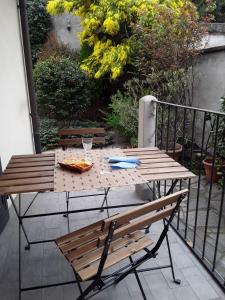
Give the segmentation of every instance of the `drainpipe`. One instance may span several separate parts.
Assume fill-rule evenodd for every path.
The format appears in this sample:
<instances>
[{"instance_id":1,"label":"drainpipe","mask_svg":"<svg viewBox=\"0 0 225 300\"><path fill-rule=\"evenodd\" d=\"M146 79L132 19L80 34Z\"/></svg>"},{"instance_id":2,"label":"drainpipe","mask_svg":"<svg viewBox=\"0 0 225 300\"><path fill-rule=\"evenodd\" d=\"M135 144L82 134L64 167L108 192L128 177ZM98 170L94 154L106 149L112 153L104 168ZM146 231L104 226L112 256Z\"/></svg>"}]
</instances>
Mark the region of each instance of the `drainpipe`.
<instances>
[{"instance_id":1,"label":"drainpipe","mask_svg":"<svg viewBox=\"0 0 225 300\"><path fill-rule=\"evenodd\" d=\"M27 83L29 98L30 110L30 114L32 121L33 130L33 134L35 150L36 153L41 153L40 133L39 130L39 119L37 109L36 95L35 94L33 78L32 71L32 62L30 42L29 37L29 33L27 13L26 9L27 5L26 0L18 0L18 5L20 18L20 22L23 47L24 59L26 74L27 78Z\"/></svg>"}]
</instances>

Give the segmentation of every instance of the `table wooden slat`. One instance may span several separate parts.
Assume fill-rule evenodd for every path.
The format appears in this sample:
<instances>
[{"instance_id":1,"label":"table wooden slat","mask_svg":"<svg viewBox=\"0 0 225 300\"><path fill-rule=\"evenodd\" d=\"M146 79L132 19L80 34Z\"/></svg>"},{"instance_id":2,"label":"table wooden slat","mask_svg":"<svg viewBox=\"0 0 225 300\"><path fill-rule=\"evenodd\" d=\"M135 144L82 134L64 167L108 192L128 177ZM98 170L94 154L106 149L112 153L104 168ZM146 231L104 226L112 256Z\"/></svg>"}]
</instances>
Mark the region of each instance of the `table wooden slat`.
<instances>
[{"instance_id":1,"label":"table wooden slat","mask_svg":"<svg viewBox=\"0 0 225 300\"><path fill-rule=\"evenodd\" d=\"M36 178L14 179L4 180L0 180L0 187L5 187L9 186L10 187L15 186L30 185L46 183L53 183L53 176L49 176L51 177L40 177Z\"/></svg>"},{"instance_id":2,"label":"table wooden slat","mask_svg":"<svg viewBox=\"0 0 225 300\"><path fill-rule=\"evenodd\" d=\"M148 174L142 173L142 176L148 181L165 180L182 179L195 178L193 177L197 176L190 172L178 172L176 173L155 174Z\"/></svg>"},{"instance_id":3,"label":"table wooden slat","mask_svg":"<svg viewBox=\"0 0 225 300\"><path fill-rule=\"evenodd\" d=\"M157 167L159 168L149 169L141 169L140 167L140 169L143 175L144 174L163 174L163 176L167 173L177 174L175 173L179 172L177 173L183 172L187 172L189 171L185 168L181 166L178 167L162 168Z\"/></svg>"},{"instance_id":4,"label":"table wooden slat","mask_svg":"<svg viewBox=\"0 0 225 300\"><path fill-rule=\"evenodd\" d=\"M16 163L12 163L10 162L7 167L7 169L11 169L25 167L29 167L46 166L50 166L54 165L55 160L51 160L51 161L36 162L32 162Z\"/></svg>"},{"instance_id":5,"label":"table wooden slat","mask_svg":"<svg viewBox=\"0 0 225 300\"><path fill-rule=\"evenodd\" d=\"M1 195L5 195L21 193L37 192L52 191L54 186L53 182L51 183L36 184L30 185L26 185L7 187L1 187L0 189L0 193Z\"/></svg>"},{"instance_id":6,"label":"table wooden slat","mask_svg":"<svg viewBox=\"0 0 225 300\"><path fill-rule=\"evenodd\" d=\"M144 163L140 164L139 169L149 169L160 168L164 169L162 168L175 167L180 167L181 165L177 162L172 161L164 162L160 162L160 161L157 163Z\"/></svg>"},{"instance_id":7,"label":"table wooden slat","mask_svg":"<svg viewBox=\"0 0 225 300\"><path fill-rule=\"evenodd\" d=\"M43 156L45 157L36 157L30 158L32 157L26 158L12 158L10 161L10 163L23 163L30 162L28 163L32 162L34 163L38 162L53 161L54 161L55 157L54 159L54 156L48 157Z\"/></svg>"},{"instance_id":8,"label":"table wooden slat","mask_svg":"<svg viewBox=\"0 0 225 300\"><path fill-rule=\"evenodd\" d=\"M5 170L4 174L12 174L28 172L43 171L50 171L54 170L54 165L50 165L52 166L47 166L31 167L23 168L7 169Z\"/></svg>"},{"instance_id":9,"label":"table wooden slat","mask_svg":"<svg viewBox=\"0 0 225 300\"><path fill-rule=\"evenodd\" d=\"M55 153L53 152L50 153L36 154L18 155L13 155L12 158L13 159L30 158L34 158L43 157L55 157Z\"/></svg>"},{"instance_id":10,"label":"table wooden slat","mask_svg":"<svg viewBox=\"0 0 225 300\"><path fill-rule=\"evenodd\" d=\"M34 178L54 176L54 171L53 169L50 171L41 171L33 172L17 173L13 173L5 174L1 176L0 177L0 183L3 180L19 179L30 178Z\"/></svg>"}]
</instances>

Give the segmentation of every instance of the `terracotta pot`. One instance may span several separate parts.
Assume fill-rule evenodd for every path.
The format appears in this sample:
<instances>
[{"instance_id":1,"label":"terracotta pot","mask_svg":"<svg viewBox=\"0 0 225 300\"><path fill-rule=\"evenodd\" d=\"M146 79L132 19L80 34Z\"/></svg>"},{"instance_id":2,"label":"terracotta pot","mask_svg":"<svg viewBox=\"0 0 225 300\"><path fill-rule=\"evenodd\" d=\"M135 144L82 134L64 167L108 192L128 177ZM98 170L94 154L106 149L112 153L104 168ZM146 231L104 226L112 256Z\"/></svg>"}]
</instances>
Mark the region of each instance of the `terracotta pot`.
<instances>
[{"instance_id":1,"label":"terracotta pot","mask_svg":"<svg viewBox=\"0 0 225 300\"><path fill-rule=\"evenodd\" d=\"M168 155L176 161L180 161L178 160L180 159L183 148L183 146L181 144L177 143L175 145L175 150L171 148L173 147L169 146L169 148L166 152Z\"/></svg>"},{"instance_id":2,"label":"terracotta pot","mask_svg":"<svg viewBox=\"0 0 225 300\"><path fill-rule=\"evenodd\" d=\"M205 172L207 181L210 183L211 181L211 176L212 178L212 183L214 183L218 182L219 178L220 180L222 176L221 174L218 174L218 167L214 166L214 168L212 167L213 165L213 159L211 158L206 158L208 159L204 159L203 162ZM225 161L221 161L221 165L219 167L220 170L225 170Z\"/></svg>"}]
</instances>

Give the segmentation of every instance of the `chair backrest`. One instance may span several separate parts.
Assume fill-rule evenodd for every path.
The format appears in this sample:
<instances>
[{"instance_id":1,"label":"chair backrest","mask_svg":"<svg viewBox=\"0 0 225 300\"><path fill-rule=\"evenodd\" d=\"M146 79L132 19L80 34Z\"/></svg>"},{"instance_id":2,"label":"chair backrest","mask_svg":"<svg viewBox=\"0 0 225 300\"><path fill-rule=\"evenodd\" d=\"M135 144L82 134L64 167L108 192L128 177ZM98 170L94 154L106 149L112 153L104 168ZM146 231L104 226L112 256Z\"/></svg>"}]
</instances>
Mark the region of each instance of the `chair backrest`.
<instances>
[{"instance_id":1,"label":"chair backrest","mask_svg":"<svg viewBox=\"0 0 225 300\"><path fill-rule=\"evenodd\" d=\"M103 233L98 239L98 247L103 246L107 237L110 226L113 221L116 221L116 228L113 234L113 240L123 237L125 235L130 234L136 231L136 230L140 230L149 225L153 223L171 216L173 214L174 217L175 212L178 208L183 198L187 195L188 191L189 190L185 189L161 198L140 206L131 210L113 216L102 221L102 229ZM173 220L171 218L170 222Z\"/></svg>"},{"instance_id":2,"label":"chair backrest","mask_svg":"<svg viewBox=\"0 0 225 300\"><path fill-rule=\"evenodd\" d=\"M76 128L72 129L70 128L68 129L63 129L59 130L58 134L60 137L59 145L65 150L68 146L72 146L74 145L78 146L82 145L82 136L87 135L92 135L93 137L93 143L95 144L102 145L102 147L105 143L105 129L103 128Z\"/></svg>"}]
</instances>

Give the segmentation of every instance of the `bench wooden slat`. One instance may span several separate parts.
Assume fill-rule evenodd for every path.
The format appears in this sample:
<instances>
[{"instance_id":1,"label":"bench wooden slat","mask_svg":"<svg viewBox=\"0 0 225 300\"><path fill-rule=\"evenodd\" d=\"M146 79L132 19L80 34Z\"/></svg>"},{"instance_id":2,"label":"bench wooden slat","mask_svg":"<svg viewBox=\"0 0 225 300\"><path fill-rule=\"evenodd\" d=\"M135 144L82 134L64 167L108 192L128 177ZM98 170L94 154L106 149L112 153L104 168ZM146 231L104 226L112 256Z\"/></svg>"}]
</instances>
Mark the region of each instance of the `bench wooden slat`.
<instances>
[{"instance_id":1,"label":"bench wooden slat","mask_svg":"<svg viewBox=\"0 0 225 300\"><path fill-rule=\"evenodd\" d=\"M138 152L141 151L139 152L146 151L151 151L160 150L156 147L147 147L143 148L137 148L123 149L123 152L126 153Z\"/></svg>"},{"instance_id":2,"label":"bench wooden slat","mask_svg":"<svg viewBox=\"0 0 225 300\"><path fill-rule=\"evenodd\" d=\"M78 135L93 134L104 135L105 133L105 129L103 128L70 128L66 129L63 129L59 130L58 134L61 136L70 135Z\"/></svg>"},{"instance_id":3,"label":"bench wooden slat","mask_svg":"<svg viewBox=\"0 0 225 300\"><path fill-rule=\"evenodd\" d=\"M76 145L82 145L82 138L67 138L63 139L59 141L59 145L63 146ZM103 137L93 137L93 143L96 144L104 144L105 142L105 138Z\"/></svg>"},{"instance_id":4,"label":"bench wooden slat","mask_svg":"<svg viewBox=\"0 0 225 300\"><path fill-rule=\"evenodd\" d=\"M22 168L18 168L6 169L4 173L5 174L10 174L25 173L27 173L25 172L30 173L38 171L39 172L50 171L54 170L54 165L50 165L52 166L41 166L35 167L37 166L23 168L21 167Z\"/></svg>"}]
</instances>

